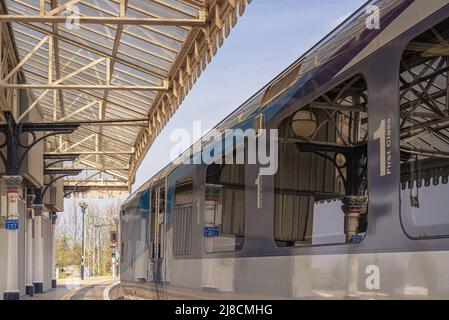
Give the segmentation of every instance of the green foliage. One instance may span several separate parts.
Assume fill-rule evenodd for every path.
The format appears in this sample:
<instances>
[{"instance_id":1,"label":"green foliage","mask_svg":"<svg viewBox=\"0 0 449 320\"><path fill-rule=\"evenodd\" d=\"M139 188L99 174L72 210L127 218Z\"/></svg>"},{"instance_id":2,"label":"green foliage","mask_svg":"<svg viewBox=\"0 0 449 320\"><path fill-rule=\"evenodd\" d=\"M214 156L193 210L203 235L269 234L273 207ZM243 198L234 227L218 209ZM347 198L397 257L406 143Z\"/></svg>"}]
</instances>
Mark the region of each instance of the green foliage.
<instances>
[{"instance_id":1,"label":"green foliage","mask_svg":"<svg viewBox=\"0 0 449 320\"><path fill-rule=\"evenodd\" d=\"M90 271L90 275L101 276L106 276L111 275L112 259L112 250L110 247L110 232L117 229L116 223L120 208L120 201L100 206L98 202L90 202L85 217L85 261L86 271ZM67 208L67 215L60 220L58 218L58 230L56 242L56 267L59 268L59 277L64 278L70 276L75 273L79 276L82 253L82 217L77 202L73 201Z\"/></svg>"},{"instance_id":2,"label":"green foliage","mask_svg":"<svg viewBox=\"0 0 449 320\"><path fill-rule=\"evenodd\" d=\"M62 235L57 238L56 243L56 266L60 271L59 278L64 278L68 276L72 274L65 271L69 267L75 268L79 273L79 267L81 263L81 243L74 243L69 235Z\"/></svg>"}]
</instances>

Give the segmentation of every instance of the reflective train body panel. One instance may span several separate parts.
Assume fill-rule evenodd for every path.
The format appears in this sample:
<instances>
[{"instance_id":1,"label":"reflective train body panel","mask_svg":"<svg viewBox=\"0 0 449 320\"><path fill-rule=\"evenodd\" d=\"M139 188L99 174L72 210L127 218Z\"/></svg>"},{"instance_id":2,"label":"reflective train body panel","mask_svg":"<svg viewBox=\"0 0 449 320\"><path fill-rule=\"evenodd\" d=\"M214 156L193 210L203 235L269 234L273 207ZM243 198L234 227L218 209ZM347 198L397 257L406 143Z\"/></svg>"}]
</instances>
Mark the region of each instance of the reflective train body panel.
<instances>
[{"instance_id":1,"label":"reflective train body panel","mask_svg":"<svg viewBox=\"0 0 449 320\"><path fill-rule=\"evenodd\" d=\"M357 298L449 298L449 236L449 212L444 212L444 193L447 181L446 164L449 149L442 141L446 134L435 127L444 117L444 104L449 105L447 90L441 83L449 70L448 50L442 45L449 37L444 31L449 24L449 1L386 0L370 2L380 8L380 29L368 29L366 23L368 11L363 8L217 126L217 130L254 128L255 118L262 114L266 129L280 129L279 168L277 175L263 177L263 183L257 184L261 165L249 164L227 166L170 164L133 194L121 208L121 282L127 298L164 299L271 299L324 298L328 299ZM317 119L316 144L295 139L290 128L292 114L304 109L312 110ZM356 196L367 201L358 208L356 228L350 231L348 215L348 201ZM351 181L349 159L356 159L359 175ZM430 114L441 112L436 122L429 122ZM350 181L358 182L356 190L349 193ZM323 155L335 154L334 162L326 160ZM319 148L325 141L326 149L311 151L311 147ZM364 146L362 154L354 152L358 146ZM433 203L429 195L440 195ZM343 173L336 170L335 165L341 166ZM335 144L343 151L334 152ZM440 97L437 88L444 91Z\"/></svg>"}]
</instances>

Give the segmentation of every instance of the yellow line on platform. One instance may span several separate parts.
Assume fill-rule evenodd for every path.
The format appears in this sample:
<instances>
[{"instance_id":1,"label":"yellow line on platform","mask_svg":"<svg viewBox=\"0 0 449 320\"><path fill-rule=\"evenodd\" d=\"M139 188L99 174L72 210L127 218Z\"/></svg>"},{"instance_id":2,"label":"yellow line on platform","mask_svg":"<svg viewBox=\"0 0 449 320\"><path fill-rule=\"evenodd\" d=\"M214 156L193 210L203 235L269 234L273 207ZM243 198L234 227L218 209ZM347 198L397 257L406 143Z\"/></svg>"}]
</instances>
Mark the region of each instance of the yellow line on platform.
<instances>
[{"instance_id":1,"label":"yellow line on platform","mask_svg":"<svg viewBox=\"0 0 449 320\"><path fill-rule=\"evenodd\" d=\"M71 300L71 299L79 290L83 288L83 286L76 288L71 290L63 295L60 299L61 300Z\"/></svg>"},{"instance_id":2,"label":"yellow line on platform","mask_svg":"<svg viewBox=\"0 0 449 320\"><path fill-rule=\"evenodd\" d=\"M107 283L112 280L110 279L112 278L102 279L101 278L99 279L91 280L90 282L86 283L83 284L76 288L72 289L63 295L59 300L71 300L72 297L80 290L90 285L97 285Z\"/></svg>"}]
</instances>

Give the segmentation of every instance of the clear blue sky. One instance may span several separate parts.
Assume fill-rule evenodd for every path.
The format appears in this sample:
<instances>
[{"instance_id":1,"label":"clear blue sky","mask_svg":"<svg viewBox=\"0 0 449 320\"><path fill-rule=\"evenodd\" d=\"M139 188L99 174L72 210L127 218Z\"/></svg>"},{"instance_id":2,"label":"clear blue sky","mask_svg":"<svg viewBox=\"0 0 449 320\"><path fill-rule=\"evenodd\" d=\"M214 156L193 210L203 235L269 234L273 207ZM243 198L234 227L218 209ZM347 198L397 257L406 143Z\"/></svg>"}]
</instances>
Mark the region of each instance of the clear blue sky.
<instances>
[{"instance_id":1,"label":"clear blue sky","mask_svg":"<svg viewBox=\"0 0 449 320\"><path fill-rule=\"evenodd\" d=\"M133 191L170 162L170 149L176 144L169 139L172 130L182 128L192 132L192 121L200 120L205 131L213 127L311 47L348 16L363 4L366 0L253 0L219 51L195 85L179 109L155 141L138 170Z\"/></svg>"}]
</instances>

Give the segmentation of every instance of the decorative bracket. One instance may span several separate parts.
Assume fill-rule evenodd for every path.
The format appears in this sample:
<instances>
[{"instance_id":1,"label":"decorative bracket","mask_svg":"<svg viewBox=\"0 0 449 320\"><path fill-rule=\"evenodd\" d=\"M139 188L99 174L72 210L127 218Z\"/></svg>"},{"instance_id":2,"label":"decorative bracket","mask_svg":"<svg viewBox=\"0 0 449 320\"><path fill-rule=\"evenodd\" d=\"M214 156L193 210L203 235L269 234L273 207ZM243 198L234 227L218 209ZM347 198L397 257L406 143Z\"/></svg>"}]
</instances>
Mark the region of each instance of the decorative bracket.
<instances>
[{"instance_id":1,"label":"decorative bracket","mask_svg":"<svg viewBox=\"0 0 449 320\"><path fill-rule=\"evenodd\" d=\"M38 123L16 123L13 116L10 112L4 112L6 124L0 124L0 132L4 134L6 138L4 142L0 146L0 148L7 147L7 157L0 151L0 157L5 167L7 175L20 175L22 164L30 150L40 142L51 136L61 134L72 134L79 126L79 124ZM31 142L27 144L22 143L22 136L27 133L33 137ZM40 137L36 137L36 132L46 132Z\"/></svg>"},{"instance_id":2,"label":"decorative bracket","mask_svg":"<svg viewBox=\"0 0 449 320\"><path fill-rule=\"evenodd\" d=\"M63 169L45 169L44 171L44 175L48 175L51 177L51 181L46 185L42 192L42 195L44 195L53 183L65 177L79 175L82 171L82 169L69 169L71 170Z\"/></svg>"},{"instance_id":3,"label":"decorative bracket","mask_svg":"<svg viewBox=\"0 0 449 320\"><path fill-rule=\"evenodd\" d=\"M296 143L297 148L302 152L310 152L318 155L333 163L337 169L345 187L345 192L347 196L362 196L365 194L361 190L363 176L365 175L367 168L366 153L367 155L367 143L365 142L360 144L349 146L328 143L310 142L305 141ZM337 160L337 155L344 155L345 161L343 165L339 164ZM327 152L334 154L333 158L327 155ZM346 169L346 178L343 173L342 169Z\"/></svg>"},{"instance_id":4,"label":"decorative bracket","mask_svg":"<svg viewBox=\"0 0 449 320\"><path fill-rule=\"evenodd\" d=\"M50 162L44 165L44 170L48 169L52 166L57 164L60 163L68 161L74 161L81 155L78 153L74 153L70 154L44 154L44 160L55 160L52 162Z\"/></svg>"},{"instance_id":5,"label":"decorative bracket","mask_svg":"<svg viewBox=\"0 0 449 320\"><path fill-rule=\"evenodd\" d=\"M78 192L86 192L90 190L91 188L92 187L84 186L75 186L73 187L69 186L65 186L64 189L64 198L69 198L67 197L73 193Z\"/></svg>"}]
</instances>

